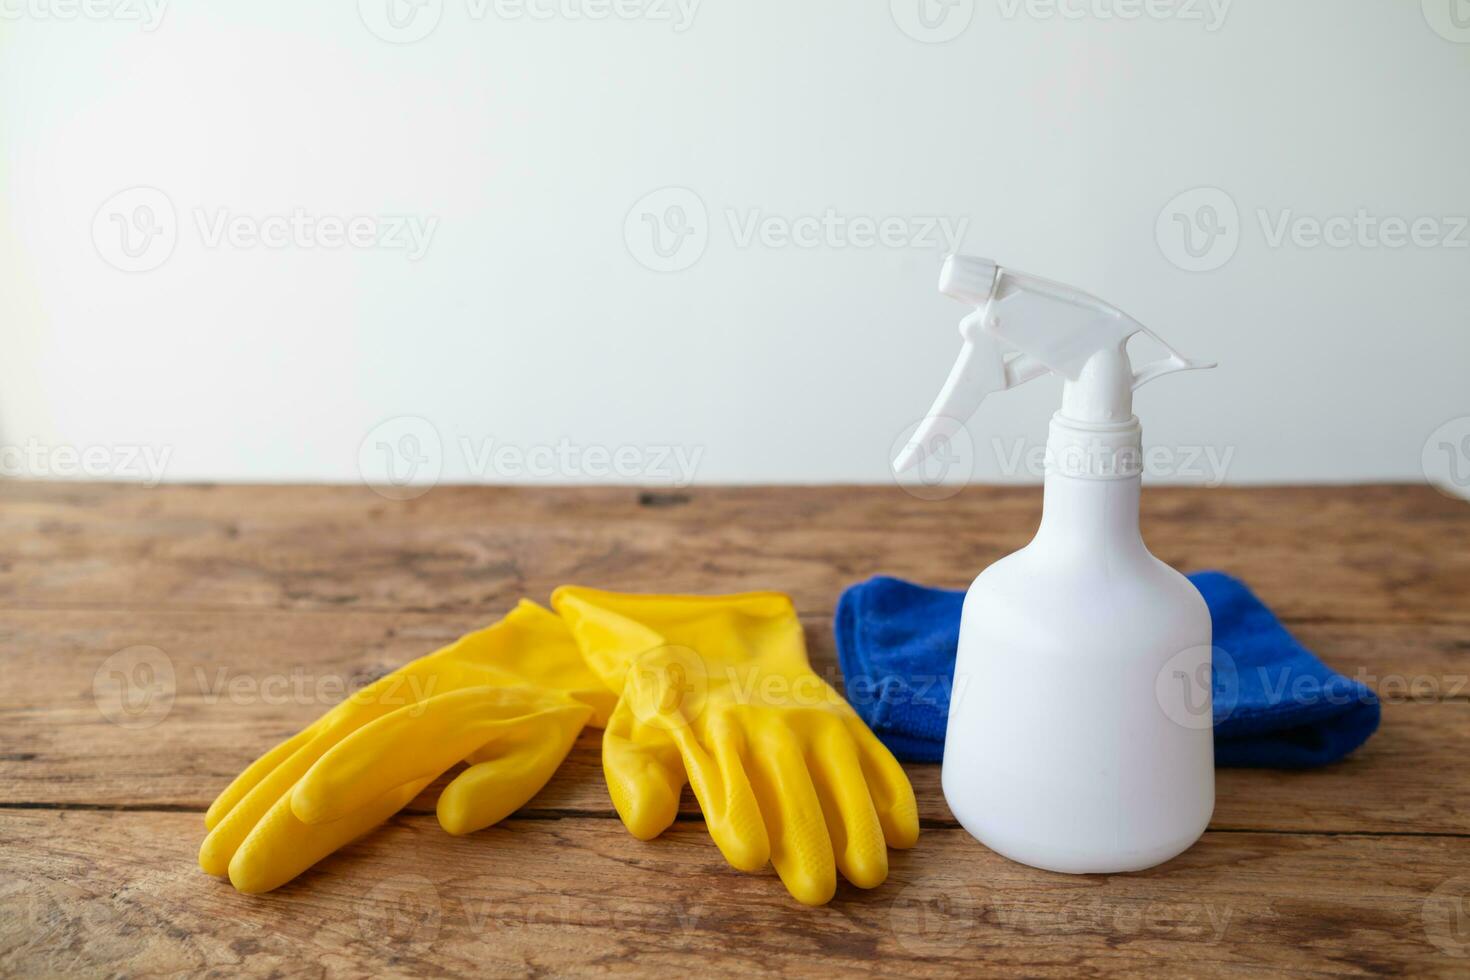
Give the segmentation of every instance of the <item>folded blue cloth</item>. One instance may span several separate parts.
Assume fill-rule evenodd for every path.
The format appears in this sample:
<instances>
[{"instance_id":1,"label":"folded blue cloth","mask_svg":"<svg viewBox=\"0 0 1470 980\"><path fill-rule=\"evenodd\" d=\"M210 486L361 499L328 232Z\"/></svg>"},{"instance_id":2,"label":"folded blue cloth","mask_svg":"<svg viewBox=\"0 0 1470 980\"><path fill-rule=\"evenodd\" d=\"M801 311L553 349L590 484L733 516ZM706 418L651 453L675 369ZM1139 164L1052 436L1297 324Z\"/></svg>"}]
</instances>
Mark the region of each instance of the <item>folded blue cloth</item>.
<instances>
[{"instance_id":1,"label":"folded blue cloth","mask_svg":"<svg viewBox=\"0 0 1470 980\"><path fill-rule=\"evenodd\" d=\"M1326 765L1352 752L1378 728L1380 714L1378 698L1367 686L1334 672L1296 641L1264 604L1239 580L1220 572L1199 572L1188 577L1204 597L1213 619L1213 646L1229 654L1215 662L1213 699L1216 765L1294 769ZM880 576L847 588L839 600L835 621L836 646L849 702L899 759L907 761L939 761L942 757L964 592L924 587L895 578Z\"/></svg>"}]
</instances>

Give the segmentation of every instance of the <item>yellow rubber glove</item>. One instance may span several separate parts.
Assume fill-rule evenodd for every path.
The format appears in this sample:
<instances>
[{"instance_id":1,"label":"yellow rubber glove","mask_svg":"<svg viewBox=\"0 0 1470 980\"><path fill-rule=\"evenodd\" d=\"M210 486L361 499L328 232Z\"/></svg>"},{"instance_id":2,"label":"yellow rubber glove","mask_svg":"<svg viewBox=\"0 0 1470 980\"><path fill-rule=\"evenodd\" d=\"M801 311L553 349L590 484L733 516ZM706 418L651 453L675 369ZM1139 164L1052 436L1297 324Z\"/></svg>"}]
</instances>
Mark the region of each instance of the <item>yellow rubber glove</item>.
<instances>
[{"instance_id":1,"label":"yellow rubber glove","mask_svg":"<svg viewBox=\"0 0 1470 980\"><path fill-rule=\"evenodd\" d=\"M528 802L552 776L585 725L604 726L616 698L586 666L560 618L544 608L524 600L501 621L414 662L354 693L296 736L275 747L246 769L213 803L204 818L209 832L200 850L199 865L209 874L226 875L240 892L263 892L277 887L396 813L438 776L461 760L471 764L444 789L436 805L440 824L451 834L465 834L493 824Z\"/></svg>"},{"instance_id":2,"label":"yellow rubber glove","mask_svg":"<svg viewBox=\"0 0 1470 980\"><path fill-rule=\"evenodd\" d=\"M903 769L849 705L809 667L800 623L789 598L780 593L753 593L716 597L618 594L564 586L551 598L592 669L621 696L603 735L603 766L612 801L626 827L641 840L656 837L674 821L682 788L689 781L716 844L732 867L757 872L770 861L795 899L816 906L834 897L837 869L853 884L870 889L885 880L888 871L887 846L904 849L916 843L919 827L915 797Z\"/></svg>"}]
</instances>

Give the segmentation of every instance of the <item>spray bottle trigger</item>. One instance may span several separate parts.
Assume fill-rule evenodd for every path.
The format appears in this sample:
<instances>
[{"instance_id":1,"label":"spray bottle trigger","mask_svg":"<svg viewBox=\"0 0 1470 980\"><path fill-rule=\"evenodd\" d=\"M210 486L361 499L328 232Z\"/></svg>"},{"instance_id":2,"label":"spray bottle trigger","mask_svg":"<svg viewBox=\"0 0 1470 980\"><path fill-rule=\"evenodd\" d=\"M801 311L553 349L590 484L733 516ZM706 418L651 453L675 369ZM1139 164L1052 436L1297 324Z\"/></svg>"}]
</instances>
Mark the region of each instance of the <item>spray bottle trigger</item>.
<instances>
[{"instance_id":1,"label":"spray bottle trigger","mask_svg":"<svg viewBox=\"0 0 1470 980\"><path fill-rule=\"evenodd\" d=\"M961 334L966 338L958 358L937 398L893 463L894 472L903 473L930 455L942 451L959 432L987 395L1007 388L1009 383L1004 355L996 340L975 328L984 315L976 312L961 323Z\"/></svg>"}]
</instances>

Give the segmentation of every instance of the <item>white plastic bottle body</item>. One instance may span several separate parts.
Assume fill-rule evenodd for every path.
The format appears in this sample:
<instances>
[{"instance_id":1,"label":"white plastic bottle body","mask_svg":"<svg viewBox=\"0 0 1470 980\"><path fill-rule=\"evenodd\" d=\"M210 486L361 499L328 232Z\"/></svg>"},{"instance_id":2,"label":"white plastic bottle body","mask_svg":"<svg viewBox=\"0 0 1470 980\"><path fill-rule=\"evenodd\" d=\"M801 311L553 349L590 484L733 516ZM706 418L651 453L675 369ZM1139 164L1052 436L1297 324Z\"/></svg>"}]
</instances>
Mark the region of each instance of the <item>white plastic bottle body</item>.
<instances>
[{"instance_id":1,"label":"white plastic bottle body","mask_svg":"<svg viewBox=\"0 0 1470 980\"><path fill-rule=\"evenodd\" d=\"M1042 526L1032 544L988 567L972 584L964 605L942 772L943 790L951 810L970 833L1001 855L1031 866L1068 873L1127 872L1154 866L1183 852L1203 833L1214 807L1213 737L1210 696L1211 623L1208 609L1191 582L1147 552L1138 529L1139 478L1087 479L1048 473Z\"/></svg>"}]
</instances>

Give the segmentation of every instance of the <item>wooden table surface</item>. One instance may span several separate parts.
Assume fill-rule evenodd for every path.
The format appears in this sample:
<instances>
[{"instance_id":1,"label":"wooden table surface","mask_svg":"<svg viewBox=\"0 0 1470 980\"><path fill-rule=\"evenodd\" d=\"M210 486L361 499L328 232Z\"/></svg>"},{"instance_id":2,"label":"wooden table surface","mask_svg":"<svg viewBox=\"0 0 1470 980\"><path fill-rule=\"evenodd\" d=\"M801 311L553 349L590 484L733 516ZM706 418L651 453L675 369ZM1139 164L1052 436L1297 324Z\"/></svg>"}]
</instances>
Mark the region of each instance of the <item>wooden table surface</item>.
<instances>
[{"instance_id":1,"label":"wooden table surface","mask_svg":"<svg viewBox=\"0 0 1470 980\"><path fill-rule=\"evenodd\" d=\"M895 488L591 489L438 488L412 501L386 501L364 487L156 487L5 482L0 496L0 975L547 973L1092 974L1144 969L1193 974L1458 974L1470 972L1470 506L1420 486L1147 490L1143 532L1156 555L1185 572L1215 567L1240 575L1328 664L1375 687L1385 700L1381 731L1349 760L1312 772L1221 770L1212 828L1187 854L1143 874L1072 877L1021 867L990 852L957 827L939 791L938 766L910 766L925 830L915 850L892 853L890 881L867 893L842 883L829 907L806 909L789 899L773 873L747 875L726 868L687 797L684 816L657 842L637 842L617 822L601 779L596 734L587 732L555 780L526 808L495 828L458 840L442 833L432 812L437 785L391 822L273 894L247 898L195 866L206 805L248 761L317 716L351 687L498 617L522 595L545 601L554 585L571 582L630 590L788 590L803 613L816 669L837 681L829 619L842 586L881 571L953 588L1030 538L1039 515L1038 490L973 487L944 502L921 501ZM114 668L124 661L155 672L135 673L120 702Z\"/></svg>"}]
</instances>

